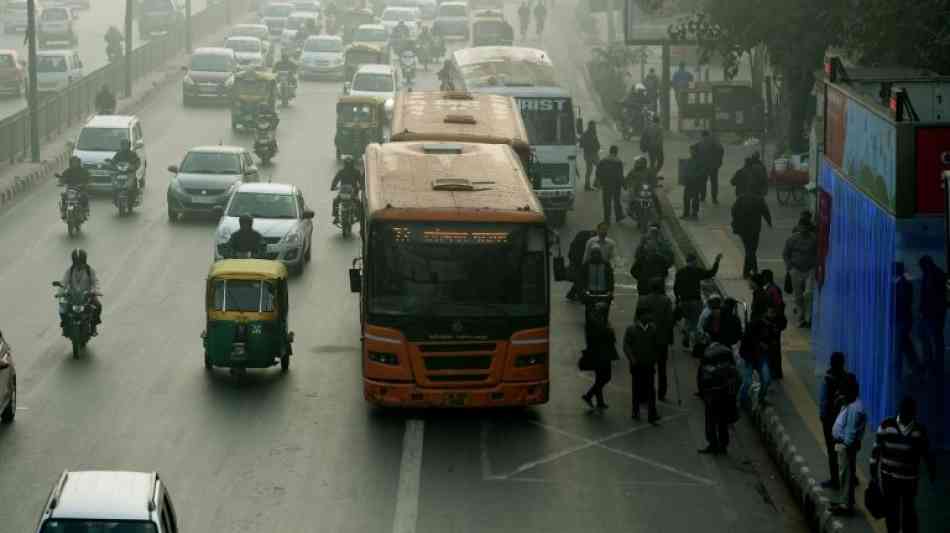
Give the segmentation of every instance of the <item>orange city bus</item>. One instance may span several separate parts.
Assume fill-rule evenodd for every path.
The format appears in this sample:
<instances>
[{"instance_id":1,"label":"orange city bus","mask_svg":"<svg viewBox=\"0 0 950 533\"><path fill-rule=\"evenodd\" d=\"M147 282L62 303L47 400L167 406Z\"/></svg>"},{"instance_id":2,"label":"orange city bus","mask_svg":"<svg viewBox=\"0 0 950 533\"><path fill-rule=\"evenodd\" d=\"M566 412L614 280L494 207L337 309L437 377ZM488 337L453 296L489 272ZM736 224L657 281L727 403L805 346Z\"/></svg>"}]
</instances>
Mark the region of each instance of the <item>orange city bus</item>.
<instances>
[{"instance_id":1,"label":"orange city bus","mask_svg":"<svg viewBox=\"0 0 950 533\"><path fill-rule=\"evenodd\" d=\"M370 144L364 156L365 170L363 252L362 269L350 270L351 289L361 294L362 356L364 399L376 405L410 407L483 407L543 404L549 397L549 245L545 217L514 152L505 144L422 142Z\"/></svg>"}]
</instances>

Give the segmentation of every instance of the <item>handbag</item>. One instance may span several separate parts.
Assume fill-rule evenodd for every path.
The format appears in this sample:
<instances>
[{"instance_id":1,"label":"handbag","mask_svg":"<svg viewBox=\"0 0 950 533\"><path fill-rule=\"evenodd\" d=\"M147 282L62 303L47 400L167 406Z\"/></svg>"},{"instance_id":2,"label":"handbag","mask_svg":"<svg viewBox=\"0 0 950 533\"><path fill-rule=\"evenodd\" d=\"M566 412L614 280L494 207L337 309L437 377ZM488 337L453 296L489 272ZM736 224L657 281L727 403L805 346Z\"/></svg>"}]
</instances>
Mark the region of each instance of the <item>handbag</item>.
<instances>
[{"instance_id":1,"label":"handbag","mask_svg":"<svg viewBox=\"0 0 950 533\"><path fill-rule=\"evenodd\" d=\"M578 369L581 371L594 371L594 359L592 355L588 349L584 349L581 353L581 357L578 361Z\"/></svg>"},{"instance_id":2,"label":"handbag","mask_svg":"<svg viewBox=\"0 0 950 533\"><path fill-rule=\"evenodd\" d=\"M885 507L883 495L878 480L872 479L865 489L864 498L865 507L875 519L883 518L885 514Z\"/></svg>"},{"instance_id":3,"label":"handbag","mask_svg":"<svg viewBox=\"0 0 950 533\"><path fill-rule=\"evenodd\" d=\"M786 272L785 276L784 285L784 292L787 294L793 294L794 290L792 279L790 273Z\"/></svg>"}]
</instances>

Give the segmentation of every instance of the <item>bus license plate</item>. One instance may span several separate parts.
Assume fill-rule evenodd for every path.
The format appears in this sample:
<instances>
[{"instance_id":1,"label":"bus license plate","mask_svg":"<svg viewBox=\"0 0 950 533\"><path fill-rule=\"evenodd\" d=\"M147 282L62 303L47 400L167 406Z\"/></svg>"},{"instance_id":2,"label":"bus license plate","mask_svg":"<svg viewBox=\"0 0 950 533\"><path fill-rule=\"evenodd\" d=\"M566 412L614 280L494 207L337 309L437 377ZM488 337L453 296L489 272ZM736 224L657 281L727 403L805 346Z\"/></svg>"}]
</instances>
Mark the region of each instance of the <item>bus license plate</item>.
<instances>
[{"instance_id":1,"label":"bus license plate","mask_svg":"<svg viewBox=\"0 0 950 533\"><path fill-rule=\"evenodd\" d=\"M246 353L244 345L235 345L232 349L232 359L238 360L242 360L246 358Z\"/></svg>"},{"instance_id":2,"label":"bus license plate","mask_svg":"<svg viewBox=\"0 0 950 533\"><path fill-rule=\"evenodd\" d=\"M468 395L467 393L447 393L445 401L446 405L451 406L459 407L463 406L467 403Z\"/></svg>"}]
</instances>

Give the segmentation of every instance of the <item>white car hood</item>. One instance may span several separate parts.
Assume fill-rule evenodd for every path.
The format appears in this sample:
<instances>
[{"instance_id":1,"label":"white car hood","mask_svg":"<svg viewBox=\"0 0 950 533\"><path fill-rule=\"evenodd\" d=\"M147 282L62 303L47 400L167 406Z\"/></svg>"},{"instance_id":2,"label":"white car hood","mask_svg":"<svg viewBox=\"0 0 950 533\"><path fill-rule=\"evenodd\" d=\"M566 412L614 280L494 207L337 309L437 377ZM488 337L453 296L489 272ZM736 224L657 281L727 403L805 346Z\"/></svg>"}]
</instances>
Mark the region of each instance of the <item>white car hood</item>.
<instances>
[{"instance_id":1,"label":"white car hood","mask_svg":"<svg viewBox=\"0 0 950 533\"><path fill-rule=\"evenodd\" d=\"M359 96L380 97L384 98L388 100L394 99L395 92L387 92L365 91L354 90L350 89L349 95L354 96Z\"/></svg>"},{"instance_id":2,"label":"white car hood","mask_svg":"<svg viewBox=\"0 0 950 533\"><path fill-rule=\"evenodd\" d=\"M112 158L116 152L112 151L91 151L75 149L73 152L73 156L79 157L83 164L98 164L102 163L107 159Z\"/></svg>"},{"instance_id":3,"label":"white car hood","mask_svg":"<svg viewBox=\"0 0 950 533\"><path fill-rule=\"evenodd\" d=\"M301 56L301 61L305 63L309 62L324 61L328 61L333 62L334 60L341 61L343 60L343 54L338 52L303 52Z\"/></svg>"},{"instance_id":4,"label":"white car hood","mask_svg":"<svg viewBox=\"0 0 950 533\"><path fill-rule=\"evenodd\" d=\"M277 219L255 218L253 222L253 229L261 234L264 238L282 238L290 232L294 230L298 227L300 221L297 219ZM237 231L240 226L238 217L222 216L219 222L217 232L217 238L219 242L229 239L231 234Z\"/></svg>"}]
</instances>

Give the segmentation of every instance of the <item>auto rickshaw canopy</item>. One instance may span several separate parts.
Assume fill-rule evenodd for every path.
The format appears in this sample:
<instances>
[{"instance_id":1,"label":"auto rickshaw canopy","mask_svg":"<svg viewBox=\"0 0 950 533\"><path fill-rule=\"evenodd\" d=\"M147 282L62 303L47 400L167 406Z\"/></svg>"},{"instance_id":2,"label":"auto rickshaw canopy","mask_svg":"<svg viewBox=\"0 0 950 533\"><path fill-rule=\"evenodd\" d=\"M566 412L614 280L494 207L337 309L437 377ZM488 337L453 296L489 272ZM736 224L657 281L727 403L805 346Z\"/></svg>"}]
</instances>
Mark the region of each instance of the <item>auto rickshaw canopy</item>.
<instances>
[{"instance_id":1,"label":"auto rickshaw canopy","mask_svg":"<svg viewBox=\"0 0 950 533\"><path fill-rule=\"evenodd\" d=\"M237 279L260 280L286 280L288 276L287 268L282 262L262 259L225 259L214 263L209 270L208 279Z\"/></svg>"},{"instance_id":2,"label":"auto rickshaw canopy","mask_svg":"<svg viewBox=\"0 0 950 533\"><path fill-rule=\"evenodd\" d=\"M371 126L378 125L381 120L381 108L384 102L382 98L371 96L340 96L337 103L337 125L355 126L360 125Z\"/></svg>"}]
</instances>

